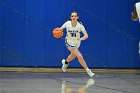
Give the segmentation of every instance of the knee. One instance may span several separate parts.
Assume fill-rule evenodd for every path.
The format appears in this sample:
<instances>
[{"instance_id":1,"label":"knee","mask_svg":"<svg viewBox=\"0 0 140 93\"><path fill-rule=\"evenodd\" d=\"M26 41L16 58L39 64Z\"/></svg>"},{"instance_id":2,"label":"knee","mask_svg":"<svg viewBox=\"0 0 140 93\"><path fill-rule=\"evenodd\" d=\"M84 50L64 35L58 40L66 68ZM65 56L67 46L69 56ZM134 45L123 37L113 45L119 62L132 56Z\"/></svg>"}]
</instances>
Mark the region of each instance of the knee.
<instances>
[{"instance_id":1,"label":"knee","mask_svg":"<svg viewBox=\"0 0 140 93\"><path fill-rule=\"evenodd\" d=\"M77 57L73 54L70 54L70 56L74 58L75 57Z\"/></svg>"}]
</instances>

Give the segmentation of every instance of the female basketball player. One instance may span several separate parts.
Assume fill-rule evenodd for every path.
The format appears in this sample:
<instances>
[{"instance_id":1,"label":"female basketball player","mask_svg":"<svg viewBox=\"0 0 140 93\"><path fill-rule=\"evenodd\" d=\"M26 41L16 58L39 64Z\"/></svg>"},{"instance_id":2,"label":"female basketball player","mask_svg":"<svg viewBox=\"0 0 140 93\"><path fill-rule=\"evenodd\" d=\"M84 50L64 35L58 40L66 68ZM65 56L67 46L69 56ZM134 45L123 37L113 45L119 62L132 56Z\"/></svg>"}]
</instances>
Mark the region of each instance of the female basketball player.
<instances>
[{"instance_id":1,"label":"female basketball player","mask_svg":"<svg viewBox=\"0 0 140 93\"><path fill-rule=\"evenodd\" d=\"M79 62L83 67L86 71L90 77L93 77L95 74L91 72L92 71L88 68L86 63L81 53L78 48L79 48L81 41L86 40L88 37L88 35L83 25L80 23L78 13L76 12L72 12L71 15L70 20L64 23L61 28L62 29L66 28L67 36L66 34L65 43L66 45L71 54L70 54L66 60L64 58L62 61L62 70L65 72L70 62L71 61L77 57ZM82 37L80 37L80 32L82 32L84 36Z\"/></svg>"},{"instance_id":2,"label":"female basketball player","mask_svg":"<svg viewBox=\"0 0 140 93\"><path fill-rule=\"evenodd\" d=\"M134 9L132 13L131 19L135 21L138 20L139 20L140 23L140 2L137 2L134 7ZM140 56L140 41L139 43L139 58Z\"/></svg>"}]
</instances>

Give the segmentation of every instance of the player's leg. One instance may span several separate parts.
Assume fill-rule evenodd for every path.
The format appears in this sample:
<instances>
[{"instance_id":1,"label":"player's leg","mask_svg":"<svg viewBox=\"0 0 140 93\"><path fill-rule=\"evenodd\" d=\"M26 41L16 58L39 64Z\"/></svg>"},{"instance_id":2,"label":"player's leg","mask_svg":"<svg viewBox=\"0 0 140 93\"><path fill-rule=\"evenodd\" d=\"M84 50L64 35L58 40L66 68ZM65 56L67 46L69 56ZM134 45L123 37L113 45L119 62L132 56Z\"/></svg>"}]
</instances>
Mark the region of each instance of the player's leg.
<instances>
[{"instance_id":1,"label":"player's leg","mask_svg":"<svg viewBox=\"0 0 140 93\"><path fill-rule=\"evenodd\" d=\"M72 60L76 58L76 56L72 53L71 53L66 60L68 63L72 61Z\"/></svg>"},{"instance_id":2,"label":"player's leg","mask_svg":"<svg viewBox=\"0 0 140 93\"><path fill-rule=\"evenodd\" d=\"M74 55L75 54L78 59L79 62L87 72L90 77L92 77L96 74L92 73L92 72L87 66L87 65L82 55L78 49L75 49L71 51Z\"/></svg>"},{"instance_id":3,"label":"player's leg","mask_svg":"<svg viewBox=\"0 0 140 93\"><path fill-rule=\"evenodd\" d=\"M68 66L70 61L73 61L71 60L75 59L76 56L74 56L76 55L71 52L73 50L74 46L73 46L69 44L68 45L67 39L65 39L65 43L67 48L71 53L66 60L64 58L62 61L62 68L63 72L66 72ZM69 42L70 42L70 41L69 40Z\"/></svg>"},{"instance_id":4,"label":"player's leg","mask_svg":"<svg viewBox=\"0 0 140 93\"><path fill-rule=\"evenodd\" d=\"M66 60L64 58L62 61L63 67L62 65L62 69L65 73L67 68L68 67L69 63L70 62L77 57L72 53L71 53Z\"/></svg>"},{"instance_id":5,"label":"player's leg","mask_svg":"<svg viewBox=\"0 0 140 93\"><path fill-rule=\"evenodd\" d=\"M85 69L87 69L88 68L86 63L82 55L78 49L76 49L73 51L74 53L77 57L79 62L83 67Z\"/></svg>"}]
</instances>

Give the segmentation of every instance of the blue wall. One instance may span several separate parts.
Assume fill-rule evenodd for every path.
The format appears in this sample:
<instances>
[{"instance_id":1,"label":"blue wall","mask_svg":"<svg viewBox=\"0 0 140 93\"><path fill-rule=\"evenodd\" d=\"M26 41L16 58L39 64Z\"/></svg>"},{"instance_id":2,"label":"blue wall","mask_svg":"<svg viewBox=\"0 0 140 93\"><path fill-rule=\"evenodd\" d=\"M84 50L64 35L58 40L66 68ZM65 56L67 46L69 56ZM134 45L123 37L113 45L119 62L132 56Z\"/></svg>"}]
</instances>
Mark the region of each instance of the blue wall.
<instances>
[{"instance_id":1,"label":"blue wall","mask_svg":"<svg viewBox=\"0 0 140 93\"><path fill-rule=\"evenodd\" d=\"M0 66L6 66L31 67L61 67L61 60L69 55L69 51L65 47L64 39L55 39L52 35L52 31L55 27L59 27L69 18L72 11L78 11L81 20L87 30L89 37L87 40L82 42L80 49L89 67L94 68L140 68L140 62L138 58L138 43L140 39L140 23L131 21L130 16L131 16L131 12L136 1L128 0L19 0L0 0ZM71 62L70 67L81 67L81 65L77 62L77 58Z\"/></svg>"}]
</instances>

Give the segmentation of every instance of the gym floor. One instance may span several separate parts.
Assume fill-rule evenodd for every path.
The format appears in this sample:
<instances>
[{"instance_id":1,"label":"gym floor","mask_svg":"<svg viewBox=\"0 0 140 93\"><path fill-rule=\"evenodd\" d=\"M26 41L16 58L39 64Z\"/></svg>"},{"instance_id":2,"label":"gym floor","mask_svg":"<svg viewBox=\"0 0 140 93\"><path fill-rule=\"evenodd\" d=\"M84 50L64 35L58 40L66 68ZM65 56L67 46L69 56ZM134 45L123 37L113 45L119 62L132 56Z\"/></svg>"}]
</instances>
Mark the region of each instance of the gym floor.
<instances>
[{"instance_id":1,"label":"gym floor","mask_svg":"<svg viewBox=\"0 0 140 93\"><path fill-rule=\"evenodd\" d=\"M0 93L140 93L140 73L112 73L104 72L106 73L97 72L95 77L91 78L84 72L44 72L40 72L14 71L0 71Z\"/></svg>"}]
</instances>

